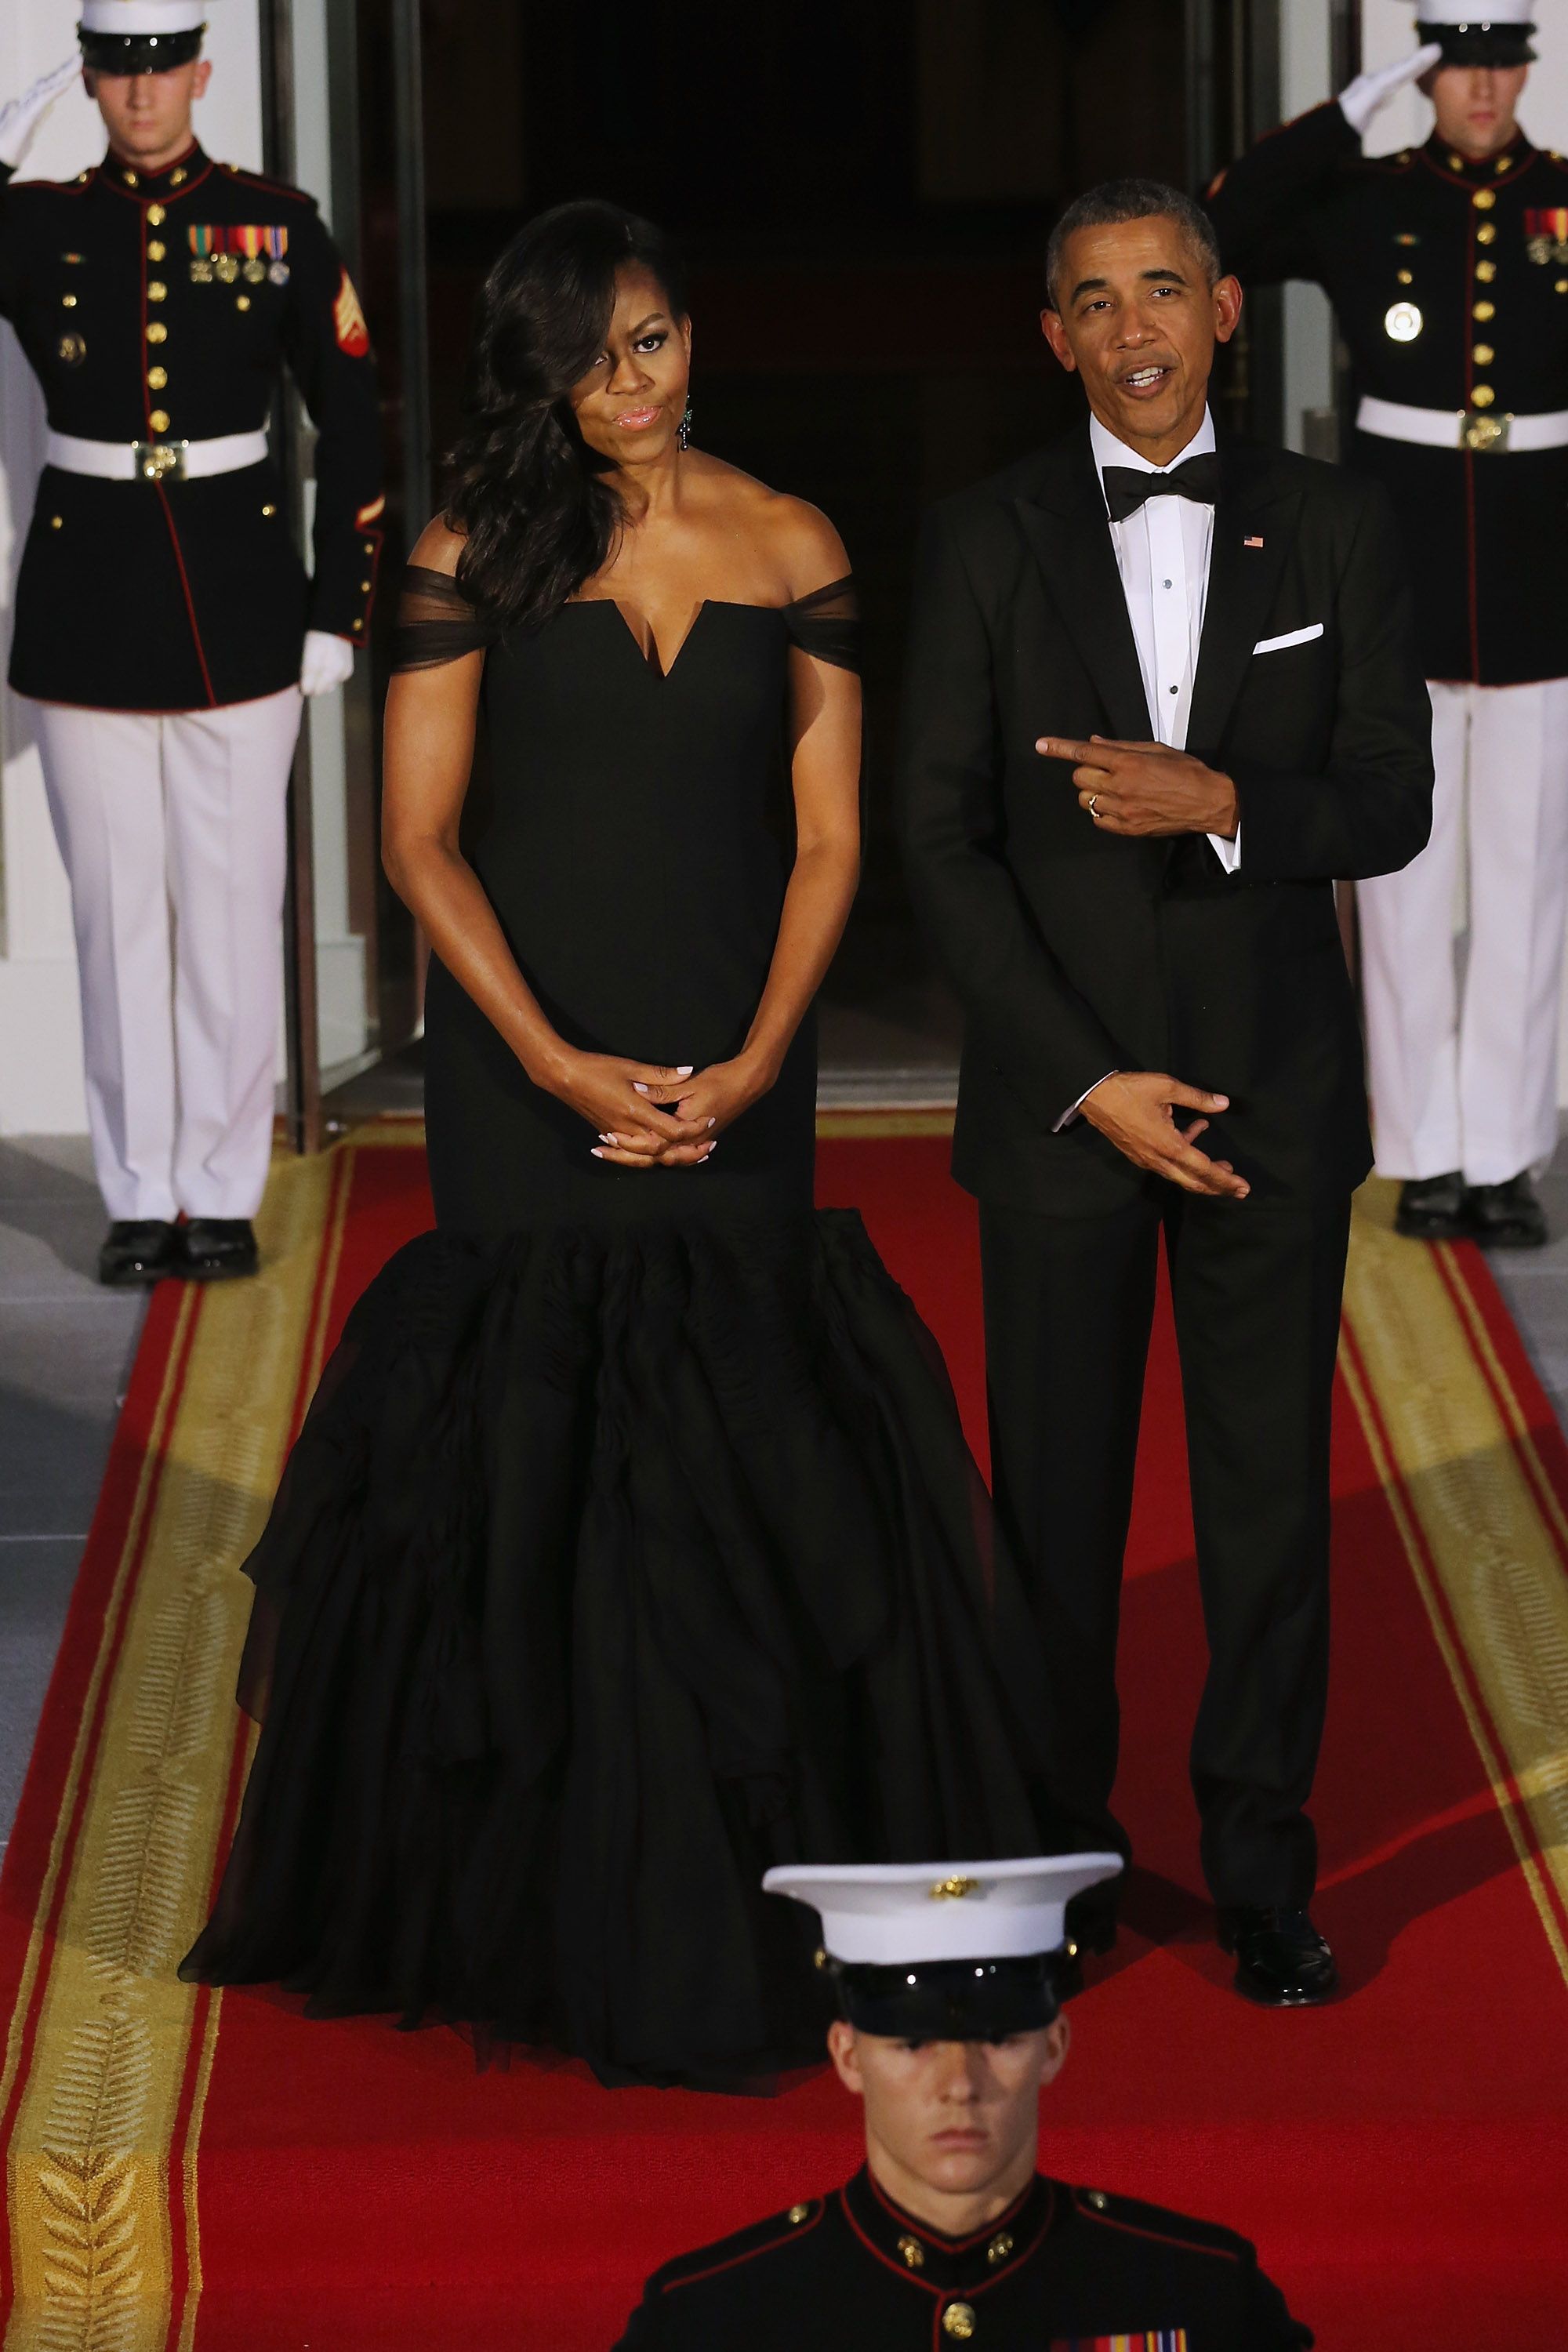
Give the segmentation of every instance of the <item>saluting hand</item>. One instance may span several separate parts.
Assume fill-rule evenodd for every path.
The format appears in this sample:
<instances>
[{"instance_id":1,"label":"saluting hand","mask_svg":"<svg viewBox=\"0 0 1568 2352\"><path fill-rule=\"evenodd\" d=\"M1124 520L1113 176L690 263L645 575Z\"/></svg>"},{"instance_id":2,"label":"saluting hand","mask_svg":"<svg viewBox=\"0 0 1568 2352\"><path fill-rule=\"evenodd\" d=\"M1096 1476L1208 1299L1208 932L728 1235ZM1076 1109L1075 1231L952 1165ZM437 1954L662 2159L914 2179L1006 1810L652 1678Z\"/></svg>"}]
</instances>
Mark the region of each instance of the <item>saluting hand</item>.
<instances>
[{"instance_id":1,"label":"saluting hand","mask_svg":"<svg viewBox=\"0 0 1568 2352\"><path fill-rule=\"evenodd\" d=\"M1165 837L1192 833L1234 837L1238 821L1238 799L1232 781L1186 752L1162 744L1110 739L1095 734L1086 740L1043 736L1035 746L1044 757L1072 763L1072 782L1081 806L1100 830L1130 837Z\"/></svg>"},{"instance_id":2,"label":"saluting hand","mask_svg":"<svg viewBox=\"0 0 1568 2352\"><path fill-rule=\"evenodd\" d=\"M78 53L34 83L23 95L0 107L0 163L13 169L20 162L35 129L63 92L74 83L79 83L82 71L82 59Z\"/></svg>"},{"instance_id":3,"label":"saluting hand","mask_svg":"<svg viewBox=\"0 0 1568 2352\"><path fill-rule=\"evenodd\" d=\"M1176 1124L1176 1109L1218 1114L1228 1107L1228 1097L1193 1087L1163 1073L1119 1072L1100 1082L1082 1101L1079 1112L1131 1161L1194 1193L1240 1200L1248 1197L1249 1186L1227 1160L1215 1160L1194 1149L1196 1139L1209 1127L1209 1118L1198 1117L1184 1130Z\"/></svg>"}]
</instances>

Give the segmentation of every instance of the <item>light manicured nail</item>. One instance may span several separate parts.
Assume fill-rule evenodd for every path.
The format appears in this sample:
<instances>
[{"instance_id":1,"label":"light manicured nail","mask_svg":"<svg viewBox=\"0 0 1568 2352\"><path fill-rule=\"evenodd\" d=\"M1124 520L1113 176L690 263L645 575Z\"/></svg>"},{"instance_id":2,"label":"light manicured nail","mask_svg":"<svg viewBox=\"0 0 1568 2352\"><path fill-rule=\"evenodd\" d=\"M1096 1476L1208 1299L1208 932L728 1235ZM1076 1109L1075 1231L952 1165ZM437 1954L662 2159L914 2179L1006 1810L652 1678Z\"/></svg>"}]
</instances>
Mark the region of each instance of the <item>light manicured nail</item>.
<instances>
[{"instance_id":1,"label":"light manicured nail","mask_svg":"<svg viewBox=\"0 0 1568 2352\"><path fill-rule=\"evenodd\" d=\"M683 1077L693 1074L694 1066L677 1066L676 1076Z\"/></svg>"},{"instance_id":2,"label":"light manicured nail","mask_svg":"<svg viewBox=\"0 0 1568 2352\"><path fill-rule=\"evenodd\" d=\"M602 1160L605 1156L604 1150L596 1147L591 1150L591 1156L597 1158Z\"/></svg>"},{"instance_id":3,"label":"light manicured nail","mask_svg":"<svg viewBox=\"0 0 1568 2352\"><path fill-rule=\"evenodd\" d=\"M708 1124L709 1129L711 1129L716 1126L716 1116L709 1118Z\"/></svg>"},{"instance_id":4,"label":"light manicured nail","mask_svg":"<svg viewBox=\"0 0 1568 2352\"><path fill-rule=\"evenodd\" d=\"M601 1143L613 1148L618 1146L618 1137L614 1133L607 1133L600 1135Z\"/></svg>"},{"instance_id":5,"label":"light manicured nail","mask_svg":"<svg viewBox=\"0 0 1568 2352\"><path fill-rule=\"evenodd\" d=\"M650 1088L644 1082L633 1082L634 1090L646 1097L649 1094Z\"/></svg>"}]
</instances>

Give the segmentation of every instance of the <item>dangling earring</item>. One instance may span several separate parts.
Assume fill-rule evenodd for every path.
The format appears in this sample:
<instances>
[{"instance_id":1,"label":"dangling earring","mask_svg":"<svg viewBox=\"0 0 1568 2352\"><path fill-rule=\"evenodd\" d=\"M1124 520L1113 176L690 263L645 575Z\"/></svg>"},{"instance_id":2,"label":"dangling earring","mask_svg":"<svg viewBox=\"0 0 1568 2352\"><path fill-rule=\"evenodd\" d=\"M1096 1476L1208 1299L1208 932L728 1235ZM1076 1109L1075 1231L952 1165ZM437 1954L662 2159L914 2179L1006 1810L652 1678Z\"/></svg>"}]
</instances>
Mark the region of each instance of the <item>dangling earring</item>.
<instances>
[{"instance_id":1,"label":"dangling earring","mask_svg":"<svg viewBox=\"0 0 1568 2352\"><path fill-rule=\"evenodd\" d=\"M682 452L690 446L693 411L691 400L689 394L682 417L678 426L678 446Z\"/></svg>"}]
</instances>

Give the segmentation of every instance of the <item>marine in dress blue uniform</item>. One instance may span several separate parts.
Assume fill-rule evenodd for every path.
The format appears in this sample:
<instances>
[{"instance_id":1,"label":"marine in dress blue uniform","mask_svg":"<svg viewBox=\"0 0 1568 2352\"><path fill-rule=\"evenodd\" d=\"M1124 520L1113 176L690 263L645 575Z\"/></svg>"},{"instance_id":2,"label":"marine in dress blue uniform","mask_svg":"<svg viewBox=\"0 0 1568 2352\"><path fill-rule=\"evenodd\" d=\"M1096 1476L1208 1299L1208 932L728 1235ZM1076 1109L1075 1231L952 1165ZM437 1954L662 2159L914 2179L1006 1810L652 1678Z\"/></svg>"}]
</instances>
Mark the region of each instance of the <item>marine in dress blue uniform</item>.
<instances>
[{"instance_id":1,"label":"marine in dress blue uniform","mask_svg":"<svg viewBox=\"0 0 1568 2352\"><path fill-rule=\"evenodd\" d=\"M1568 499L1568 161L1532 144L1512 122L1512 79L1533 57L1529 0L1492 0L1479 22L1465 0L1421 0L1418 51L1266 137L1215 181L1207 199L1229 265L1247 281L1304 278L1326 288L1353 362L1358 405L1347 462L1381 478L1394 503L1409 561L1423 663L1433 699L1436 793L1430 846L1403 872L1357 886L1378 1170L1404 1181L1399 1223L1411 1234L1530 1246L1546 1236L1528 1171L1555 1148L1558 1015L1568 886L1568 569L1561 560L1561 522ZM1458 145L1436 130L1422 147L1363 158L1360 137L1379 104L1405 81L1435 74L1458 121L1475 77L1500 110L1498 138ZM1469 873L1469 950L1462 992L1453 960L1452 911L1461 866Z\"/></svg>"},{"instance_id":2,"label":"marine in dress blue uniform","mask_svg":"<svg viewBox=\"0 0 1568 2352\"><path fill-rule=\"evenodd\" d=\"M876 2138L868 2130L868 2163L847 2183L666 2264L652 2275L621 2342L624 2352L926 2352L972 2343L981 2352L1299 2352L1313 2341L1258 2264L1253 2246L1226 2229L1104 2190L1072 2186L1029 2169L996 2208L954 2234L901 2205L887 2187ZM825 1944L819 1961L834 1978L843 2016L858 2035L900 2042L995 2042L1050 2029L1073 1974L1063 1919L1067 1901L1121 1868L1117 1855L1081 1855L995 1863L773 1869L763 1884L819 1908ZM1028 2116L1027 2158L1037 2135L1037 2080L1023 2082Z\"/></svg>"},{"instance_id":3,"label":"marine in dress blue uniform","mask_svg":"<svg viewBox=\"0 0 1568 2352\"><path fill-rule=\"evenodd\" d=\"M81 983L89 1118L100 1181L112 1223L101 1269L110 1281L248 1272L270 1148L288 779L305 693L342 684L367 634L384 513L376 382L368 331L353 283L310 194L212 159L196 142L144 163L119 149L64 184L16 179L11 160L30 126L15 110L0 159L0 313L13 324L47 403L47 452L18 583L9 683L31 702L55 828L70 878ZM200 0L86 0L82 58L102 104L142 76L202 75ZM316 428L313 569L309 576L294 545L266 429L283 370L294 378ZM58 75L29 97L35 118L65 80Z\"/></svg>"}]
</instances>

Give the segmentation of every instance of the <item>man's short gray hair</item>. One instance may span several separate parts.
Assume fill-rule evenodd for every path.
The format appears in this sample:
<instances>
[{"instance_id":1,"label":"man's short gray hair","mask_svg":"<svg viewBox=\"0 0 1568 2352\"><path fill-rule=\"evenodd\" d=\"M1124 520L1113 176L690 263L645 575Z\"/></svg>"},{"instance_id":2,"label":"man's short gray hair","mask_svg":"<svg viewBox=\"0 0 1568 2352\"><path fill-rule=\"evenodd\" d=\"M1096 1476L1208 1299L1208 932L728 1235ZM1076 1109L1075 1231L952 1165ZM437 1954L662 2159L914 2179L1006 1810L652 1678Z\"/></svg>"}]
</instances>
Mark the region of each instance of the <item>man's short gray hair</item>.
<instances>
[{"instance_id":1,"label":"man's short gray hair","mask_svg":"<svg viewBox=\"0 0 1568 2352\"><path fill-rule=\"evenodd\" d=\"M1046 262L1047 293L1051 308L1058 308L1057 294L1068 240L1079 230L1120 225L1155 216L1173 219L1203 261L1211 286L1223 273L1222 257L1213 225L1208 214L1186 194L1169 184L1150 178L1126 177L1100 183L1075 199L1058 219L1048 240Z\"/></svg>"}]
</instances>

